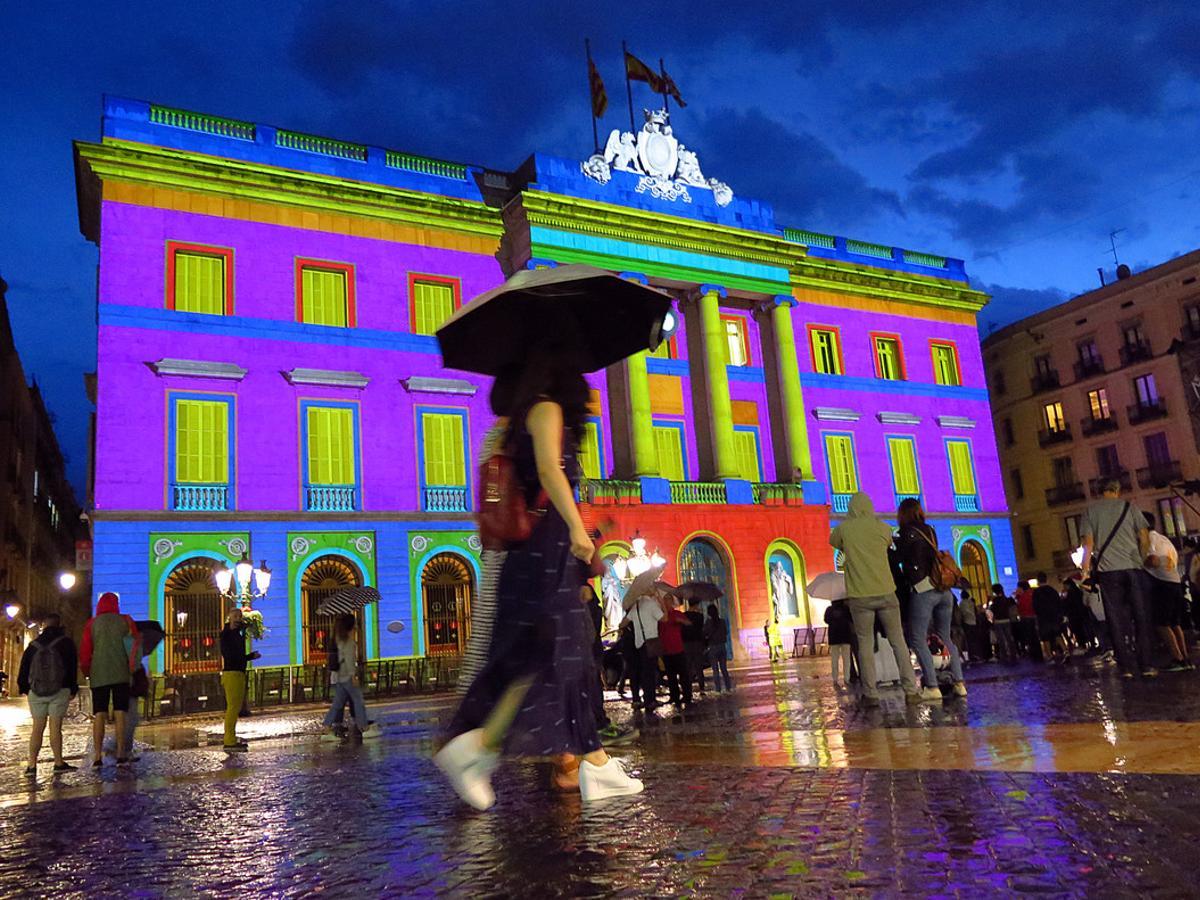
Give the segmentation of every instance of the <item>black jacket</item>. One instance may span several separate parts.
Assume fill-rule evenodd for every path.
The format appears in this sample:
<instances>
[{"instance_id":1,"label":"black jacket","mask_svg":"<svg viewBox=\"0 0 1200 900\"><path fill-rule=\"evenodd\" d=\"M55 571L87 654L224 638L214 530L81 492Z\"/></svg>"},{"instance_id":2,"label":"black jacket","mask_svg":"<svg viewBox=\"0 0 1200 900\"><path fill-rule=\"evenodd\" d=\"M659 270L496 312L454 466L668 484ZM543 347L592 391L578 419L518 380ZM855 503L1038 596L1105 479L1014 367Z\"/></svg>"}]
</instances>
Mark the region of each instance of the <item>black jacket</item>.
<instances>
[{"instance_id":1,"label":"black jacket","mask_svg":"<svg viewBox=\"0 0 1200 900\"><path fill-rule=\"evenodd\" d=\"M48 645L60 636L64 638L55 645L54 649L61 655L65 673L65 686L70 689L71 697L78 693L78 659L76 646L71 638L66 635L64 628L56 626L45 629L26 649L21 659L18 677L18 685L20 694L29 694L31 687L30 681L32 661L40 647Z\"/></svg>"},{"instance_id":2,"label":"black jacket","mask_svg":"<svg viewBox=\"0 0 1200 900\"><path fill-rule=\"evenodd\" d=\"M828 627L827 636L827 641L829 645L848 644L853 643L853 620L847 602L840 600L834 600L824 613L824 621Z\"/></svg>"},{"instance_id":3,"label":"black jacket","mask_svg":"<svg viewBox=\"0 0 1200 900\"><path fill-rule=\"evenodd\" d=\"M247 658L245 634L244 628L232 628L227 624L220 633L220 647L223 660L223 671L247 671Z\"/></svg>"},{"instance_id":4,"label":"black jacket","mask_svg":"<svg viewBox=\"0 0 1200 900\"><path fill-rule=\"evenodd\" d=\"M897 542L902 568L910 586L914 586L930 575L937 563L937 552L930 542L936 543L936 536L932 528L927 525L910 525L901 530Z\"/></svg>"}]
</instances>

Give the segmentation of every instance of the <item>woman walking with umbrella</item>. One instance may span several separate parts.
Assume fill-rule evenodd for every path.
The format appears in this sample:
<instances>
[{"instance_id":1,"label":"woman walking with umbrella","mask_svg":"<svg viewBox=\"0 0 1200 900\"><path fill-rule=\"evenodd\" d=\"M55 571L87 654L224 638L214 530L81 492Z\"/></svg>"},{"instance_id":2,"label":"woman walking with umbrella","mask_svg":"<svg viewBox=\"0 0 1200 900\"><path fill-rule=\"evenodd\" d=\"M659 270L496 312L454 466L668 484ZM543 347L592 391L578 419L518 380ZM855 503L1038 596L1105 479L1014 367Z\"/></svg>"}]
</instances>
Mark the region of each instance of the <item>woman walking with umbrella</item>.
<instances>
[{"instance_id":1,"label":"woman walking with umbrella","mask_svg":"<svg viewBox=\"0 0 1200 900\"><path fill-rule=\"evenodd\" d=\"M587 564L596 550L574 500L573 488L580 475L576 455L587 415L589 389L581 373L608 365L633 350L605 348L579 340L578 335L588 333L585 322L571 321L574 308L588 314L613 296L623 299L634 288L649 296L642 300L650 319L667 313L666 297L596 270L586 270L586 277L607 287L605 294L584 290L561 270L518 273L503 290L478 298L450 319L439 335L446 364L493 374L519 363L521 370L513 400L508 447L517 484L531 510L542 493L549 502L526 540L510 544L498 584L496 620L486 662L466 693L447 727L447 741L433 759L462 799L477 809L488 809L496 800L490 781L501 749L532 756L557 757L567 753L581 758L578 776L584 801L638 793L644 787L601 747L592 694L598 687L592 653L592 623L579 595ZM506 303L507 314L499 314L496 307ZM507 355L498 352L497 344L507 345ZM500 333L501 324L518 334ZM652 332L646 327L642 350ZM473 314L481 324L472 330Z\"/></svg>"}]
</instances>

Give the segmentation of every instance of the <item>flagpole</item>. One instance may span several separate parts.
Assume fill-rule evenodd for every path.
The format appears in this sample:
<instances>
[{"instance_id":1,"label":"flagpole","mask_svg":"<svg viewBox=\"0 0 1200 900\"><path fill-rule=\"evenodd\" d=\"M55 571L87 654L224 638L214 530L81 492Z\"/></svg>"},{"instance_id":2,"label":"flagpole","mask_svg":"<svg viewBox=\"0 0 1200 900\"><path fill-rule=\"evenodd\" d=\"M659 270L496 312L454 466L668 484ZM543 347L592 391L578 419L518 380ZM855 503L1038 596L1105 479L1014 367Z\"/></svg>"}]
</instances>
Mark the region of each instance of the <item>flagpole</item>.
<instances>
[{"instance_id":1,"label":"flagpole","mask_svg":"<svg viewBox=\"0 0 1200 900\"><path fill-rule=\"evenodd\" d=\"M627 89L627 97L630 121L631 132L636 134L637 130L634 123L634 119L631 84L628 71L628 53L626 43L623 39L622 43L623 55L623 64L625 72L625 77Z\"/></svg>"},{"instance_id":2,"label":"flagpole","mask_svg":"<svg viewBox=\"0 0 1200 900\"><path fill-rule=\"evenodd\" d=\"M593 88L591 78L593 63L590 51L590 39L585 38L585 48L588 66L587 70L588 80L588 106L591 117L591 124L593 133L594 147L594 151L598 153L600 148L599 147L596 114L593 99Z\"/></svg>"},{"instance_id":3,"label":"flagpole","mask_svg":"<svg viewBox=\"0 0 1200 900\"><path fill-rule=\"evenodd\" d=\"M669 114L669 102L666 84L667 84L666 79L665 67L663 58L660 57L660 75L662 82L663 91L662 95L664 103L664 111Z\"/></svg>"}]
</instances>

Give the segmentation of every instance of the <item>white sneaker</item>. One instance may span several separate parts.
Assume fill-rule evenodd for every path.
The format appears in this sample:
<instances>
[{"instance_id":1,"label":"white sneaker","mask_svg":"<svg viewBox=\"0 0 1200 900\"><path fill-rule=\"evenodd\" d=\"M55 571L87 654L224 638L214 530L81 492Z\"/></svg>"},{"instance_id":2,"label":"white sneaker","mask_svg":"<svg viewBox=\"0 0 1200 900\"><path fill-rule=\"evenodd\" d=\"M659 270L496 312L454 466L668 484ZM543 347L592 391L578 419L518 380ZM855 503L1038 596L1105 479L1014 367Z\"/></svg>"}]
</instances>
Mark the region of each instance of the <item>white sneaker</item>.
<instances>
[{"instance_id":1,"label":"white sneaker","mask_svg":"<svg viewBox=\"0 0 1200 900\"><path fill-rule=\"evenodd\" d=\"M954 685L954 692L957 697L966 697L968 692L965 682L956 682Z\"/></svg>"},{"instance_id":2,"label":"white sneaker","mask_svg":"<svg viewBox=\"0 0 1200 900\"><path fill-rule=\"evenodd\" d=\"M482 742L483 729L476 729L459 735L447 743L433 758L434 763L443 773L462 800L477 810L486 810L495 804L495 795L490 783L490 776L498 761L498 755L484 748Z\"/></svg>"},{"instance_id":3,"label":"white sneaker","mask_svg":"<svg viewBox=\"0 0 1200 900\"><path fill-rule=\"evenodd\" d=\"M320 739L323 742L340 742L342 739L341 735L332 729L328 729L321 734Z\"/></svg>"},{"instance_id":4,"label":"white sneaker","mask_svg":"<svg viewBox=\"0 0 1200 900\"><path fill-rule=\"evenodd\" d=\"M365 729L361 731L361 739L365 741L379 738L382 732L376 723L370 723Z\"/></svg>"},{"instance_id":5,"label":"white sneaker","mask_svg":"<svg viewBox=\"0 0 1200 900\"><path fill-rule=\"evenodd\" d=\"M943 701L943 696L940 689L936 687L924 687L921 692L921 701L927 703L939 703Z\"/></svg>"},{"instance_id":6,"label":"white sneaker","mask_svg":"<svg viewBox=\"0 0 1200 900\"><path fill-rule=\"evenodd\" d=\"M580 761L579 776L580 789L583 802L641 793L644 788L643 782L628 775L620 761L611 755L603 766L594 765L585 760Z\"/></svg>"}]
</instances>

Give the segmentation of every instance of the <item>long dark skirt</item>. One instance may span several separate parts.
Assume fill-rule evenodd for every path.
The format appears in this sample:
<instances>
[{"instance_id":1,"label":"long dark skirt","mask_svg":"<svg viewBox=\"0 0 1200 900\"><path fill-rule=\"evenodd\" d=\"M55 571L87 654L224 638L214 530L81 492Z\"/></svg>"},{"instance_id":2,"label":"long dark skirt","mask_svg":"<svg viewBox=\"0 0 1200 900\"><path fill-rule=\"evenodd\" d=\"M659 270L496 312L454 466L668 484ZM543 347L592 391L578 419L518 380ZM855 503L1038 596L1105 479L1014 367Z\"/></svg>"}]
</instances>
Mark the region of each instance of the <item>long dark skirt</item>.
<instances>
[{"instance_id":1,"label":"long dark skirt","mask_svg":"<svg viewBox=\"0 0 1200 900\"><path fill-rule=\"evenodd\" d=\"M497 596L496 618L486 663L471 684L447 728L448 738L481 726L509 685L530 676L533 682L505 741L506 752L539 756L566 753L581 755L601 748L592 695L599 687L593 651L594 636L591 618L579 595L584 576L578 561L571 555L568 528L557 512L551 508L527 542L511 547L501 572Z\"/></svg>"}]
</instances>

